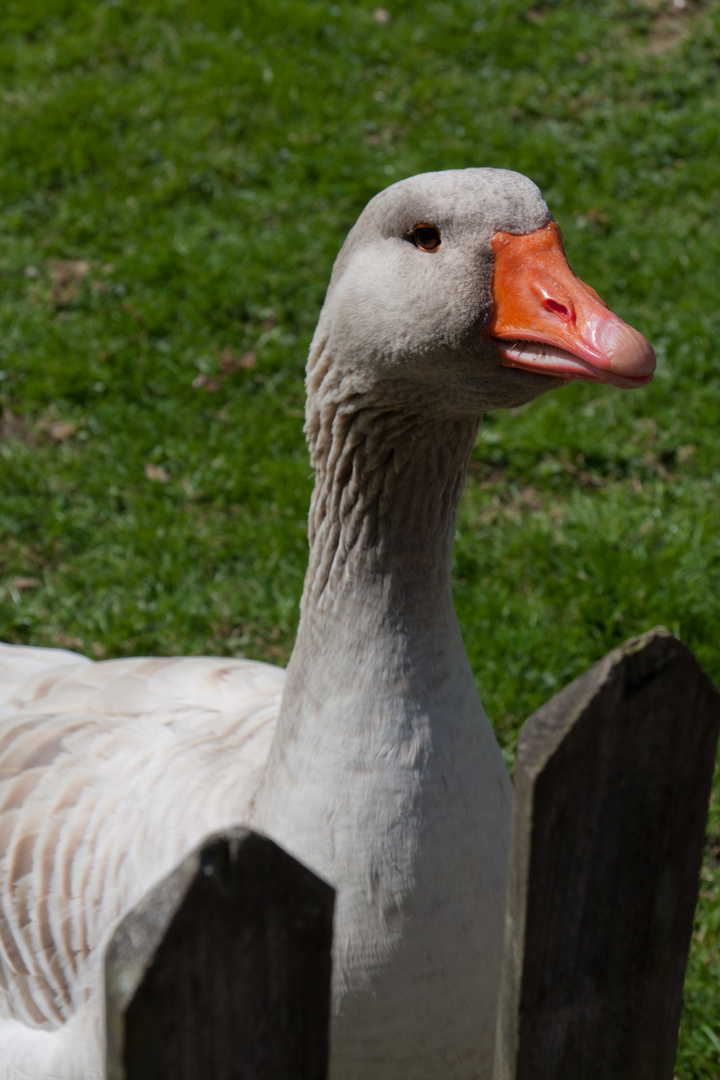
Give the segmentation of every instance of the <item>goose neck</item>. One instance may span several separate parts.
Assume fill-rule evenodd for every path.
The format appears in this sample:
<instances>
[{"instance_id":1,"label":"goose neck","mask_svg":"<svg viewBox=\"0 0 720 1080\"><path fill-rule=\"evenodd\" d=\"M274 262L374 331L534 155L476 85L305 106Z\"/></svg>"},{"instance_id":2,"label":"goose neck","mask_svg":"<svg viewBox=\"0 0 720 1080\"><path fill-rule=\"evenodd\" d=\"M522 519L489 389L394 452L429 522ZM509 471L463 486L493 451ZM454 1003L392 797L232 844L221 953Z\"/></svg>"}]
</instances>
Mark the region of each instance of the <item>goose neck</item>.
<instances>
[{"instance_id":1,"label":"goose neck","mask_svg":"<svg viewBox=\"0 0 720 1080\"><path fill-rule=\"evenodd\" d=\"M330 625L337 610L347 622L352 607L371 608L381 620L388 611L411 615L451 604L450 576L458 505L477 428L476 420L430 421L424 417L366 407L351 408L339 406L314 435L311 429L311 453L317 476L309 516L309 560L303 596L301 625L317 613Z\"/></svg>"}]
</instances>

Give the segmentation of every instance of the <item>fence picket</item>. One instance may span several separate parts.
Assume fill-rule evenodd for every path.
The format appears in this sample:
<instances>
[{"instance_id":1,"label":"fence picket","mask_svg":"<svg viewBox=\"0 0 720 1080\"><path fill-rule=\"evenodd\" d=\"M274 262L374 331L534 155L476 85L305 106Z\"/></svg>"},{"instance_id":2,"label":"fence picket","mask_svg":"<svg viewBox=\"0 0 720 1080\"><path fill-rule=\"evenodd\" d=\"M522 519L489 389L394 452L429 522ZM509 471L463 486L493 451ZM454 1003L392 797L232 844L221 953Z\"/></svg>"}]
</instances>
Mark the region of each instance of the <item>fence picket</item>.
<instances>
[{"instance_id":1,"label":"fence picket","mask_svg":"<svg viewBox=\"0 0 720 1080\"><path fill-rule=\"evenodd\" d=\"M324 1080L327 1073L332 927L334 891L272 842L242 829L209 840L145 897L120 925L106 956L107 1080Z\"/></svg>"},{"instance_id":2,"label":"fence picket","mask_svg":"<svg viewBox=\"0 0 720 1080\"><path fill-rule=\"evenodd\" d=\"M655 630L618 648L541 708L527 722L518 744L503 978L494 1080L672 1080L685 976L720 720L720 696L689 650L667 632Z\"/></svg>"}]
</instances>

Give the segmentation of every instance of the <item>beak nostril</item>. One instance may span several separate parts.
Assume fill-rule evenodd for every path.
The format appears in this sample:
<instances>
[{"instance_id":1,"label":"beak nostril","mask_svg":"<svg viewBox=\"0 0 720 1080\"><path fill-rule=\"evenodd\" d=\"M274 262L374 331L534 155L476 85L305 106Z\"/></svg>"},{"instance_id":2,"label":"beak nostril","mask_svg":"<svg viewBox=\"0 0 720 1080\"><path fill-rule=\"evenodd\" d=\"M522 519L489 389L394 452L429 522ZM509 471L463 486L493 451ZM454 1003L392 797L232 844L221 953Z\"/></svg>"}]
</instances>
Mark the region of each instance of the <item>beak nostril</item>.
<instances>
[{"instance_id":1,"label":"beak nostril","mask_svg":"<svg viewBox=\"0 0 720 1080\"><path fill-rule=\"evenodd\" d=\"M551 298L545 297L542 302L545 309L555 314L567 323L574 321L574 312L567 306Z\"/></svg>"}]
</instances>

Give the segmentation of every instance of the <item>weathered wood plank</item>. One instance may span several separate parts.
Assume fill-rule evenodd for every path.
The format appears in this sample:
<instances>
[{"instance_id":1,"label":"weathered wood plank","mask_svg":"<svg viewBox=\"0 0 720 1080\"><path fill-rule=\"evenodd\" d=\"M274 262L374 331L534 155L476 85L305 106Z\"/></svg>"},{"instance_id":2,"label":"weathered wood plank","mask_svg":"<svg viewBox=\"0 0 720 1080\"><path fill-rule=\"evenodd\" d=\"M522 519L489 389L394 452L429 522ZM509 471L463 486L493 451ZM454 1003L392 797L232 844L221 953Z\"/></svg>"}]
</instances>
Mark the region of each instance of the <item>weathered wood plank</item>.
<instances>
[{"instance_id":1,"label":"weathered wood plank","mask_svg":"<svg viewBox=\"0 0 720 1080\"><path fill-rule=\"evenodd\" d=\"M213 838L190 856L124 919L113 938L106 957L107 1075L109 1080L322 1080L327 1075L332 929L334 890L270 841L243 830Z\"/></svg>"},{"instance_id":2,"label":"weathered wood plank","mask_svg":"<svg viewBox=\"0 0 720 1080\"><path fill-rule=\"evenodd\" d=\"M672 1080L682 1002L682 987L693 922L720 718L720 696L689 650L666 631L654 631L617 649L536 712L523 729L518 745L503 979L494 1080Z\"/></svg>"}]
</instances>

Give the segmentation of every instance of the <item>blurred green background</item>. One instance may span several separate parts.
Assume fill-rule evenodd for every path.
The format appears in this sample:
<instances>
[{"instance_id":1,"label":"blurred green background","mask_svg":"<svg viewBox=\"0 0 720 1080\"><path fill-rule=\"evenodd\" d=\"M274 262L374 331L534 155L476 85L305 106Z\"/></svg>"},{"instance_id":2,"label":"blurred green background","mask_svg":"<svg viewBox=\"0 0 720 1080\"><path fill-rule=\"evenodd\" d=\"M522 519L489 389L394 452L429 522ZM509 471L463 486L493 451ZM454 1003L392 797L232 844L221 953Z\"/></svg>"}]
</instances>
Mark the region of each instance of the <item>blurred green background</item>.
<instances>
[{"instance_id":1,"label":"blurred green background","mask_svg":"<svg viewBox=\"0 0 720 1080\"><path fill-rule=\"evenodd\" d=\"M95 658L150 652L245 655L285 663L292 645L306 555L306 512L312 483L302 433L304 359L335 254L364 203L386 184L419 171L479 165L514 167L538 182L561 225L572 267L656 346L660 370L651 388L630 393L584 384L565 388L520 411L489 415L482 428L461 513L456 556L456 603L481 693L510 763L518 727L531 710L620 641L662 623L687 641L716 680L720 680L720 365L718 361L720 232L720 4L682 0L442 3L332 4L315 0L6 0L0 11L0 463L0 639L83 650ZM720 802L713 803L677 1069L679 1080L720 1076Z\"/></svg>"}]
</instances>

